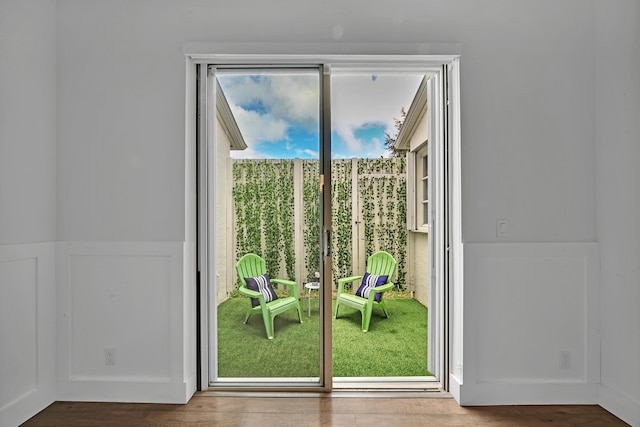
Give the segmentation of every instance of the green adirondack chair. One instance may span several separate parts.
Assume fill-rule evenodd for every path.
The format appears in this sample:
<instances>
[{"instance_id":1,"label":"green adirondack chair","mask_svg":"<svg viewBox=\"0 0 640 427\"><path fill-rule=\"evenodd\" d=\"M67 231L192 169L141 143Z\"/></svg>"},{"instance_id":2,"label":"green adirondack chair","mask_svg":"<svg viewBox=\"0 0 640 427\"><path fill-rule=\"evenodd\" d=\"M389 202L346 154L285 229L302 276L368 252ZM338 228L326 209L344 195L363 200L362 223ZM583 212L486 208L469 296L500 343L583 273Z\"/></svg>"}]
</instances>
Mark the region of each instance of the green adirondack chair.
<instances>
[{"instance_id":1,"label":"green adirondack chair","mask_svg":"<svg viewBox=\"0 0 640 427\"><path fill-rule=\"evenodd\" d=\"M384 251L379 251L370 256L367 261L366 271L371 279L372 274L374 279L370 284L375 285L365 298L365 293L361 293L362 296L357 295L358 291L363 289L362 284L358 290L352 289L353 293L349 293L345 292L344 287L346 283L353 282L363 278L363 276L355 276L338 279L338 291L335 306L334 320L338 318L339 305L345 305L356 309L360 311L362 315L362 331L366 333L369 329L373 308L378 307L382 309L386 317L389 317L386 304L383 298L383 293L392 289L394 285L390 280L396 268L396 262L392 255ZM379 301L376 301L376 294L379 294ZM387 276L386 281L379 276Z\"/></svg>"},{"instance_id":2,"label":"green adirondack chair","mask_svg":"<svg viewBox=\"0 0 640 427\"><path fill-rule=\"evenodd\" d=\"M302 318L297 286L295 282L281 279L270 279L270 283L284 285L289 288L289 296L276 299L272 301L267 301L264 294L256 290L249 289L248 284L248 279L260 277L266 274L266 265L265 260L255 254L249 253L240 258L236 265L236 270L241 281L241 285L239 289L240 294L253 298L257 298L259 304L254 307L249 299L250 308L247 311L244 323L246 324L249 318L252 313L261 313L263 318L265 328L268 339L273 339L274 335L274 320L276 316L291 309L297 309L300 323L302 323Z\"/></svg>"}]
</instances>

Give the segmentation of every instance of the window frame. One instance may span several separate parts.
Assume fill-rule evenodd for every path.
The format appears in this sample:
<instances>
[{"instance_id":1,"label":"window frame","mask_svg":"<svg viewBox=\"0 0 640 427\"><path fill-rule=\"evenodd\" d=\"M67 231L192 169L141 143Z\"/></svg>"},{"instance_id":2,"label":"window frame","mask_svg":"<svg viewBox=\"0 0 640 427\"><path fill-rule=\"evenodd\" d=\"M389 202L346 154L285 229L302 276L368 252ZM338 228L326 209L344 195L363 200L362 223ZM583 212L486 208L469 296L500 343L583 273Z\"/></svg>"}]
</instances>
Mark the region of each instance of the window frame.
<instances>
[{"instance_id":1,"label":"window frame","mask_svg":"<svg viewBox=\"0 0 640 427\"><path fill-rule=\"evenodd\" d=\"M427 232L428 234L430 221L429 206L430 195L429 182L429 169L428 165L429 161L428 148L428 144L426 141L415 153L417 159L419 164L419 172L416 176L416 184L419 189L416 193L416 208L417 212L416 217L416 230L420 232ZM424 220L419 221L419 217ZM426 223L424 219L426 215Z\"/></svg>"},{"instance_id":2,"label":"window frame","mask_svg":"<svg viewBox=\"0 0 640 427\"><path fill-rule=\"evenodd\" d=\"M429 229L430 214L429 209L430 194L429 181L429 157L428 140L426 140L415 148L407 153L408 173L409 178L407 182L409 188L407 192L408 203L407 210L408 229L413 232L428 233ZM424 222L425 208L427 216L427 223ZM425 164L428 172L424 175ZM427 195L426 199L424 198L425 190Z\"/></svg>"}]
</instances>

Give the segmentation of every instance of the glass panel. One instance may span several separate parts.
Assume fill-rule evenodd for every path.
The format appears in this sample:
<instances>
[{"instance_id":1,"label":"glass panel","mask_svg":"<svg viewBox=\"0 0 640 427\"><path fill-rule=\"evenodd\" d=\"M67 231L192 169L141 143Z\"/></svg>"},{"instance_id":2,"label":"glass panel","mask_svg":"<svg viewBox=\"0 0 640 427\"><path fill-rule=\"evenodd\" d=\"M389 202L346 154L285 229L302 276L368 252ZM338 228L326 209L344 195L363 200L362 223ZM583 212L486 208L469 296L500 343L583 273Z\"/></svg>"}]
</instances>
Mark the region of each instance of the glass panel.
<instances>
[{"instance_id":1,"label":"glass panel","mask_svg":"<svg viewBox=\"0 0 640 427\"><path fill-rule=\"evenodd\" d=\"M428 156L423 156L422 159L422 165L423 177L428 177Z\"/></svg>"},{"instance_id":2,"label":"glass panel","mask_svg":"<svg viewBox=\"0 0 640 427\"><path fill-rule=\"evenodd\" d=\"M422 201L427 201L429 197L428 196L428 178L423 178L421 183L422 187Z\"/></svg>"},{"instance_id":3,"label":"glass panel","mask_svg":"<svg viewBox=\"0 0 640 427\"><path fill-rule=\"evenodd\" d=\"M405 150L415 145L414 141L397 141L398 135L410 107L421 108L412 103L423 80L423 75L357 74L333 75L331 80L332 142L332 201L334 314L337 306L337 317L332 323L334 388L347 387L355 381L365 381L365 377L388 381L390 377L412 377L429 375L427 371L427 316L426 299L418 300L417 295L428 295L428 274L423 274L414 280L408 278L419 276L407 269L410 256L406 224L406 184L408 178L421 185L422 175L407 177ZM378 251L387 251L397 263L389 279L396 286L382 296L390 317L385 317L382 304L374 304L370 319L364 321L360 309L364 302L351 297L362 284L361 277L368 271L376 275L384 275L382 260L367 262ZM422 256L426 261L426 240L420 240ZM355 276L359 278L345 281L340 288L338 280ZM419 202L415 209L422 209Z\"/></svg>"},{"instance_id":4,"label":"glass panel","mask_svg":"<svg viewBox=\"0 0 640 427\"><path fill-rule=\"evenodd\" d=\"M320 263L319 206L318 188L320 137L320 75L317 69L217 70L215 190L216 282L215 286L217 323L216 331L217 353L214 383L253 383L266 384L280 382L319 383L320 361L320 328L318 304Z\"/></svg>"},{"instance_id":5,"label":"glass panel","mask_svg":"<svg viewBox=\"0 0 640 427\"><path fill-rule=\"evenodd\" d=\"M429 224L428 211L428 202L423 202L422 207L423 215L423 225L427 225Z\"/></svg>"}]
</instances>

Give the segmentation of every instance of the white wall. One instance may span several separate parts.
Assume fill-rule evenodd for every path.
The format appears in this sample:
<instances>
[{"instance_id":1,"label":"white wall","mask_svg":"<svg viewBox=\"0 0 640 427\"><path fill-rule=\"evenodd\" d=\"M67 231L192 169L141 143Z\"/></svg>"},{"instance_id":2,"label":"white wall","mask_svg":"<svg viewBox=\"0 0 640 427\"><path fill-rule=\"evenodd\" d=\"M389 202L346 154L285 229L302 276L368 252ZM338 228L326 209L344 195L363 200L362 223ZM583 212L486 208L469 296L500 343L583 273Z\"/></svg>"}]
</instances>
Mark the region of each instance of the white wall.
<instances>
[{"instance_id":1,"label":"white wall","mask_svg":"<svg viewBox=\"0 0 640 427\"><path fill-rule=\"evenodd\" d=\"M414 232L408 231L408 237L410 240L409 247L413 250L411 263L412 267L411 273L415 287L415 298L424 305L428 307L428 298L430 293L429 284L431 278L430 261L431 257L428 256L429 242L429 237L428 233L420 232ZM428 110L426 108L423 116L419 118L414 131L409 142L409 147L410 151L416 151L428 138ZM421 171L417 174L422 175L422 166L418 164L420 161L419 157L416 161L416 170ZM421 222L421 209L416 208L416 214ZM414 184L414 188L419 188L417 181ZM414 177L409 177L409 179L417 179Z\"/></svg>"},{"instance_id":2,"label":"white wall","mask_svg":"<svg viewBox=\"0 0 640 427\"><path fill-rule=\"evenodd\" d=\"M486 2L469 2L456 10L466 10L453 25L459 28L463 49L461 61L463 206L463 238L465 242L496 242L496 218L508 219L509 242L557 242L594 241L596 237L595 220L594 58L593 54L594 18L592 2L577 1L541 2L531 1L523 2L493 1L489 10ZM445 20L440 24L446 28L451 21Z\"/></svg>"},{"instance_id":3,"label":"white wall","mask_svg":"<svg viewBox=\"0 0 640 427\"><path fill-rule=\"evenodd\" d=\"M230 267L234 266L235 256L233 252L233 233L234 227L233 218L230 214L233 205L232 188L232 164L230 158L230 142L229 137L222 127L219 116L216 119L216 163L214 168L216 172L216 209L215 216L216 254L216 283L215 287L217 291L216 300L218 304L227 300L230 292L234 289L234 270Z\"/></svg>"},{"instance_id":4,"label":"white wall","mask_svg":"<svg viewBox=\"0 0 640 427\"><path fill-rule=\"evenodd\" d=\"M478 243L465 245L465 289L463 383L461 398L462 404L520 404L595 403L599 378L600 352L598 304L599 256L597 243ZM567 365L562 365L561 356L568 351Z\"/></svg>"},{"instance_id":5,"label":"white wall","mask_svg":"<svg viewBox=\"0 0 640 427\"><path fill-rule=\"evenodd\" d=\"M599 366L590 346L593 335L593 276L577 274L579 259L587 261L587 271L597 271L597 238L602 244L602 380L607 406L617 413L638 414L638 328L622 333L618 325L638 325L638 314L629 301L638 301L638 236L632 232L639 208L634 192L637 131L637 2L619 0L612 9L593 0L536 1L489 0L365 2L318 1L226 2L152 0L58 0L57 4L3 1L1 20L15 18L21 25L2 26L0 58L28 65L1 74L2 194L1 243L52 241L56 236L51 224L57 194L57 238L73 243L75 262L66 249L60 251L60 277L73 279L59 281L60 398L179 401L192 390L187 328L191 307L186 284L173 273L158 284L164 304L181 309L158 315L162 322L130 331L125 326L148 311L149 298L155 288L154 268L137 271L138 261L175 263L175 253L185 240L184 57L181 50L185 42L364 42L377 43L412 42L457 43L461 46L463 238L470 250L465 266L464 353L460 355L460 399L466 404L581 400L582 404L597 401L593 373ZM123 313L116 332L120 380L104 373L101 350L111 332L102 319L91 318L83 325L73 319L74 305L101 304L102 285L113 288L114 297L134 294L132 298L109 303L111 312ZM568 280L561 296L569 305L568 311L553 302L543 312L550 322L568 322L552 329L522 299L540 297L528 287L542 282L541 292L553 292L559 276ZM153 347L182 342L182 356L154 355L150 373L138 368L142 360L123 357L129 352L143 354L145 335L154 336ZM481 330L494 347L488 349L468 325L513 324L526 328L526 335L513 326L498 336ZM99 353L85 358L64 339L78 332L94 338L90 350ZM53 144L57 124L57 186L51 151L31 173L25 169ZM557 371L556 349L567 347L575 367L566 372ZM96 382L71 381L61 366L76 366ZM123 273L112 270L106 279L92 273L116 261L128 266ZM500 241L494 232L497 217L509 220L509 237ZM57 123L50 112L56 90L48 80L57 60ZM7 277L31 275L21 263L2 273ZM38 97L43 101L24 110L5 107ZM164 381L157 396L140 376ZM37 149L12 143L26 131ZM38 195L19 208L14 203L26 193ZM542 358L521 348L549 349ZM20 192L3 186L20 178ZM505 365L497 363L496 349L504 349ZM54 38L57 12L56 57L50 47ZM612 87L607 80L609 72L617 71ZM30 120L35 110L45 123ZM543 256L535 242L554 255ZM29 56L22 43L40 54ZM116 260L112 260L113 241L117 243ZM166 327L167 315L178 323ZM519 262L510 264L514 248ZM577 330L584 341L573 342ZM596 99L608 101L596 109ZM128 280L135 289L121 285ZM531 385L540 377L543 385Z\"/></svg>"},{"instance_id":6,"label":"white wall","mask_svg":"<svg viewBox=\"0 0 640 427\"><path fill-rule=\"evenodd\" d=\"M640 426L640 315L638 304L640 297L640 271L638 267L640 256L640 230L638 226L640 215L640 195L637 184L640 180L640 128L640 49L640 4L636 1L622 1L598 3L598 13L596 39L596 130L598 217L598 239L601 245L602 285L600 294L602 341L602 372L599 403L631 424Z\"/></svg>"},{"instance_id":7,"label":"white wall","mask_svg":"<svg viewBox=\"0 0 640 427\"><path fill-rule=\"evenodd\" d=\"M195 353L195 347L185 355L183 351L185 344L190 338L184 330L185 317L183 281L183 244L174 242L71 242L58 244L59 267L57 292L58 306L58 387L56 399L60 400L91 401L185 402L191 395L195 372L186 372L185 367L195 365L186 358ZM105 349L115 349L115 363L107 366L105 359Z\"/></svg>"},{"instance_id":8,"label":"white wall","mask_svg":"<svg viewBox=\"0 0 640 427\"><path fill-rule=\"evenodd\" d=\"M462 211L462 236L464 244L464 333L462 344L453 350L452 385L461 404L596 403L599 366L597 310L598 249L588 242L596 242L594 86L594 10L592 2L498 2L464 3L464 13L444 17L435 28L461 41ZM508 219L508 237L497 238L496 219ZM571 368L560 369L560 351L571 351Z\"/></svg>"},{"instance_id":9,"label":"white wall","mask_svg":"<svg viewBox=\"0 0 640 427\"><path fill-rule=\"evenodd\" d=\"M54 1L31 2L16 0L2 0L0 4L0 426L18 425L55 400L55 365L56 349L55 304L56 140L55 87L56 73L55 40L56 28Z\"/></svg>"},{"instance_id":10,"label":"white wall","mask_svg":"<svg viewBox=\"0 0 640 427\"><path fill-rule=\"evenodd\" d=\"M185 176L186 165L194 165L194 145L185 145L185 134L193 136L193 131L185 130L185 58L181 51L185 29L189 27L189 20L179 16L188 9L176 2L171 15L165 15L168 1L157 5L152 2L77 2L59 1L57 9L58 210L57 235L62 242L58 254L58 399L114 401L186 402L196 388L195 305L195 243L192 237L194 208L185 208L185 202L194 200L195 191L194 178ZM105 348L116 348L116 365L105 364Z\"/></svg>"},{"instance_id":11,"label":"white wall","mask_svg":"<svg viewBox=\"0 0 640 427\"><path fill-rule=\"evenodd\" d=\"M0 245L0 422L2 426L18 425L53 402L56 397L56 343L55 244L54 242L6 245Z\"/></svg>"},{"instance_id":12,"label":"white wall","mask_svg":"<svg viewBox=\"0 0 640 427\"><path fill-rule=\"evenodd\" d=\"M56 91L56 75L55 38L56 30L54 1L35 2L31 1L3 0L0 4L0 216L0 244L46 242L55 241L56 175L56 117L55 113Z\"/></svg>"},{"instance_id":13,"label":"white wall","mask_svg":"<svg viewBox=\"0 0 640 427\"><path fill-rule=\"evenodd\" d=\"M429 262L425 259L428 252L428 234L424 233L409 232L408 235L409 239L413 240L412 245L415 252L413 262L413 269L412 273L415 293L415 298L423 305L428 307L429 301L429 284L431 276L431 273L429 269Z\"/></svg>"}]
</instances>

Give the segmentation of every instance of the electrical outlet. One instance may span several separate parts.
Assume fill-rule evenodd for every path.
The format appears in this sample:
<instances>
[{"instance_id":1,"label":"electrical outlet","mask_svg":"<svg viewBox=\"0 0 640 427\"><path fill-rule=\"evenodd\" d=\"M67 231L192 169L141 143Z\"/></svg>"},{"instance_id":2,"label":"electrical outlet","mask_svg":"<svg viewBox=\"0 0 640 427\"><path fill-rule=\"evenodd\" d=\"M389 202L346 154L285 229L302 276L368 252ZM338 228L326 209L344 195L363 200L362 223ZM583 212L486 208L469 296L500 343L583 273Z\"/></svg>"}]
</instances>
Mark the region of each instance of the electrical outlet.
<instances>
[{"instance_id":1,"label":"electrical outlet","mask_svg":"<svg viewBox=\"0 0 640 427\"><path fill-rule=\"evenodd\" d=\"M104 349L105 359L105 365L112 366L116 364L116 349L114 348L106 348Z\"/></svg>"},{"instance_id":2,"label":"electrical outlet","mask_svg":"<svg viewBox=\"0 0 640 427\"><path fill-rule=\"evenodd\" d=\"M508 220L506 219L497 219L496 222L496 233L497 237L501 238L505 238L508 237Z\"/></svg>"},{"instance_id":3,"label":"electrical outlet","mask_svg":"<svg viewBox=\"0 0 640 427\"><path fill-rule=\"evenodd\" d=\"M570 351L560 351L559 356L559 368L562 369L570 369L571 367L571 355Z\"/></svg>"}]
</instances>

